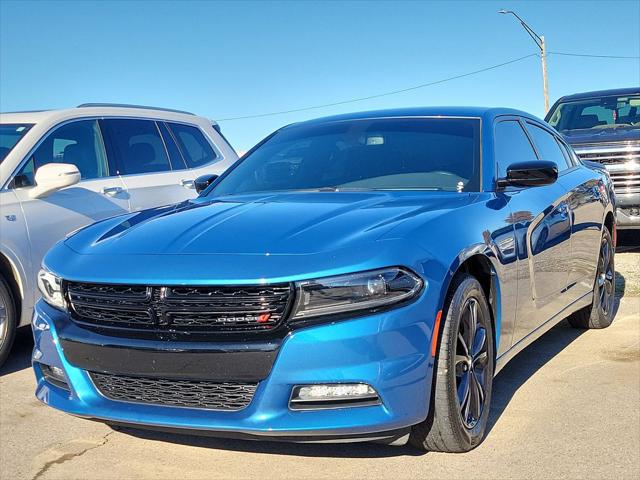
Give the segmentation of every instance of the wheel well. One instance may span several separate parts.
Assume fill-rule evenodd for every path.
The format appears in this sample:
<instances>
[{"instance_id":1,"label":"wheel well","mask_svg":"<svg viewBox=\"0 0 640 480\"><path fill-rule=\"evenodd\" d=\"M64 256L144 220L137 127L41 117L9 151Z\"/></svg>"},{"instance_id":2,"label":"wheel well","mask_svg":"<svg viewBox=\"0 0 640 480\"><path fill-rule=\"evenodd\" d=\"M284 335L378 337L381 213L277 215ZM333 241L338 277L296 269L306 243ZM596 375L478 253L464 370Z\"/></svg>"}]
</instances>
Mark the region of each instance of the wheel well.
<instances>
[{"instance_id":1,"label":"wheel well","mask_svg":"<svg viewBox=\"0 0 640 480\"><path fill-rule=\"evenodd\" d=\"M4 255L0 254L0 274L7 282L12 293L16 310L17 320L19 323L21 316L21 296L19 287L15 277L13 269L10 262Z\"/></svg>"},{"instance_id":2,"label":"wheel well","mask_svg":"<svg viewBox=\"0 0 640 480\"><path fill-rule=\"evenodd\" d=\"M489 305L494 335L494 346L497 346L497 336L496 324L498 304L498 289L496 285L497 279L493 266L488 258L483 255L478 254L472 256L463 262L459 267L455 274L462 272L471 275L479 281ZM497 349L494 350L497 355Z\"/></svg>"},{"instance_id":3,"label":"wheel well","mask_svg":"<svg viewBox=\"0 0 640 480\"><path fill-rule=\"evenodd\" d=\"M612 212L608 212L605 218L604 224L605 226L608 230L611 236L612 234L613 236L614 228L614 217Z\"/></svg>"}]
</instances>

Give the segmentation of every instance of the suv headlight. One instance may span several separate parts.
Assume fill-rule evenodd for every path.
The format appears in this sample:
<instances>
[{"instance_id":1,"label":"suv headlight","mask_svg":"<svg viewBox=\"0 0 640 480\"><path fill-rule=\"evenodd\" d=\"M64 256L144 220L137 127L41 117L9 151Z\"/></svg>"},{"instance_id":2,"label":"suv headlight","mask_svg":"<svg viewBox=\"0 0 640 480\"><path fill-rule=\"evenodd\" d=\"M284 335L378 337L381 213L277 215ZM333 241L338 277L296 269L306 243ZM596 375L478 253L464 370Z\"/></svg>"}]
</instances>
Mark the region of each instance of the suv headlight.
<instances>
[{"instance_id":1,"label":"suv headlight","mask_svg":"<svg viewBox=\"0 0 640 480\"><path fill-rule=\"evenodd\" d=\"M312 317L370 310L388 306L406 301L416 296L422 289L423 281L416 275L409 271L399 267L392 267L383 269L323 278L308 281L296 282L296 302L290 319L295 322Z\"/></svg>"},{"instance_id":2,"label":"suv headlight","mask_svg":"<svg viewBox=\"0 0 640 480\"><path fill-rule=\"evenodd\" d=\"M44 300L49 304L54 307L62 310L66 310L66 303L63 296L61 279L42 267L38 274L38 287Z\"/></svg>"}]
</instances>

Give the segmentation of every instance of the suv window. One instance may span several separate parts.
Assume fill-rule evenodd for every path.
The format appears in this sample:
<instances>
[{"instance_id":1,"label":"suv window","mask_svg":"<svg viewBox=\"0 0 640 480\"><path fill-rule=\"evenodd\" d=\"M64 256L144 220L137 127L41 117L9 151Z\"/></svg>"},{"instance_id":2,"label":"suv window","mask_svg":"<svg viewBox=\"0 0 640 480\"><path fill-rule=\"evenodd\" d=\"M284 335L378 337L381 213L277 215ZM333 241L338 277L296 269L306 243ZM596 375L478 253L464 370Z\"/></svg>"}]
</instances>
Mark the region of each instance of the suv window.
<instances>
[{"instance_id":1,"label":"suv window","mask_svg":"<svg viewBox=\"0 0 640 480\"><path fill-rule=\"evenodd\" d=\"M542 128L527 121L527 128L531 135L540 155L540 160L551 161L556 162L559 171L566 170L569 166L565 157L562 152L554 135Z\"/></svg>"},{"instance_id":2,"label":"suv window","mask_svg":"<svg viewBox=\"0 0 640 480\"><path fill-rule=\"evenodd\" d=\"M535 152L529 139L523 129L519 121L515 120L507 120L497 124L495 130L495 154L497 169L497 178L505 178L508 166L514 163L537 160Z\"/></svg>"},{"instance_id":3,"label":"suv window","mask_svg":"<svg viewBox=\"0 0 640 480\"><path fill-rule=\"evenodd\" d=\"M67 163L76 165L80 172L83 180L100 178L109 176L109 166L100 129L97 120L82 120L66 124L56 129L44 139L27 162L16 176L14 180L14 187L23 187L35 185L34 175L37 168L49 163Z\"/></svg>"},{"instance_id":4,"label":"suv window","mask_svg":"<svg viewBox=\"0 0 640 480\"><path fill-rule=\"evenodd\" d=\"M124 175L169 171L171 167L162 137L155 122L150 120L126 119L105 119L101 121L108 135L108 144L117 166L117 174Z\"/></svg>"},{"instance_id":5,"label":"suv window","mask_svg":"<svg viewBox=\"0 0 640 480\"><path fill-rule=\"evenodd\" d=\"M169 123L169 126L179 146L188 168L197 168L205 165L215 160L217 156L215 152L199 128L185 124Z\"/></svg>"}]
</instances>

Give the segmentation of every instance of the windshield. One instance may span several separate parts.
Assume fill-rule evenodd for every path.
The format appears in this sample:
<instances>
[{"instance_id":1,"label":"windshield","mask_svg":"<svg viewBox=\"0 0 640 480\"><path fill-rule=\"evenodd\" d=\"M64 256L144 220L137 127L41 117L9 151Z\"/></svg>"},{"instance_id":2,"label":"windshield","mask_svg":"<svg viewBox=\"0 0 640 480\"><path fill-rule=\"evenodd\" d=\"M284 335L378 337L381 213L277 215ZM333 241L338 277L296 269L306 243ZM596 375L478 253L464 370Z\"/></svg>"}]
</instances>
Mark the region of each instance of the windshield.
<instances>
[{"instance_id":1,"label":"windshield","mask_svg":"<svg viewBox=\"0 0 640 480\"><path fill-rule=\"evenodd\" d=\"M640 129L640 95L633 96L610 96L572 101L558 104L549 116L548 123L561 132L575 130L598 129L633 128Z\"/></svg>"},{"instance_id":2,"label":"windshield","mask_svg":"<svg viewBox=\"0 0 640 480\"><path fill-rule=\"evenodd\" d=\"M0 124L0 164L19 141L28 131L32 126L32 124Z\"/></svg>"},{"instance_id":3,"label":"windshield","mask_svg":"<svg viewBox=\"0 0 640 480\"><path fill-rule=\"evenodd\" d=\"M471 118L387 118L330 122L322 124L291 126L279 131L247 155L220 180L206 195L222 195L289 190L423 190L478 191L480 183L480 120Z\"/></svg>"}]
</instances>

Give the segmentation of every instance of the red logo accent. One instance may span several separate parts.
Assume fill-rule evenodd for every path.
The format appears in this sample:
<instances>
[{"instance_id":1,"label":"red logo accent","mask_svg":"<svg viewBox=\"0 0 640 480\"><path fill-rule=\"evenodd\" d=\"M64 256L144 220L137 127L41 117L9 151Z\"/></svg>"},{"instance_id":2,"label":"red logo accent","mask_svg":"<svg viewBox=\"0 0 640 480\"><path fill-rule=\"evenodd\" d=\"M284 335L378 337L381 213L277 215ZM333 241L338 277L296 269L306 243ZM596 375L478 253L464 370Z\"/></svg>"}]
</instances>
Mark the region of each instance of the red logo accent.
<instances>
[{"instance_id":1,"label":"red logo accent","mask_svg":"<svg viewBox=\"0 0 640 480\"><path fill-rule=\"evenodd\" d=\"M260 314L258 318L258 323L265 323L269 321L270 319L270 313L262 313L264 314Z\"/></svg>"}]
</instances>

